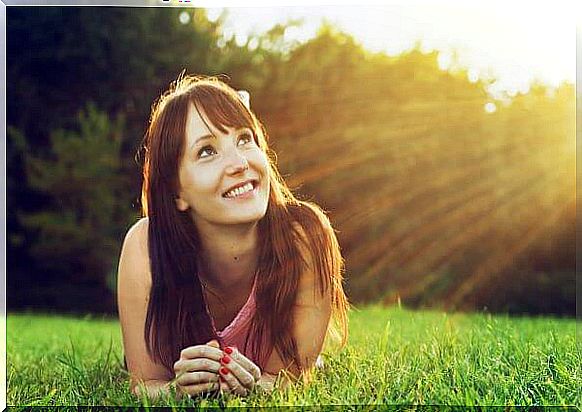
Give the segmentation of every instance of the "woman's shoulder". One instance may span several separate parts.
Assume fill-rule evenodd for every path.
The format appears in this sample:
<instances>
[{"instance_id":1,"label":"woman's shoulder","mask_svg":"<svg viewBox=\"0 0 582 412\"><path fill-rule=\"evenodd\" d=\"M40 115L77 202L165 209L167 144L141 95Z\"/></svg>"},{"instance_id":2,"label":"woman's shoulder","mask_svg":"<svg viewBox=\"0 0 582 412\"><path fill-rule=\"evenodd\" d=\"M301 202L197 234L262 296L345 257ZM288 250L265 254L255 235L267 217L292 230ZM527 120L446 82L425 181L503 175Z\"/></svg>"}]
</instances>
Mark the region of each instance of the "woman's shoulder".
<instances>
[{"instance_id":1,"label":"woman's shoulder","mask_svg":"<svg viewBox=\"0 0 582 412\"><path fill-rule=\"evenodd\" d=\"M129 228L126 235L126 240L130 239L131 240L143 239L147 240L148 231L149 225L149 217L142 217Z\"/></svg>"},{"instance_id":2,"label":"woman's shoulder","mask_svg":"<svg viewBox=\"0 0 582 412\"><path fill-rule=\"evenodd\" d=\"M331 280L341 272L343 264L343 260L335 231L331 224L330 220L324 211L316 204L309 202L300 202L292 212L293 218L292 226L296 235L298 250L306 266L306 272L318 279L319 287L321 291L325 291Z\"/></svg>"},{"instance_id":3,"label":"woman's shoulder","mask_svg":"<svg viewBox=\"0 0 582 412\"><path fill-rule=\"evenodd\" d=\"M151 280L149 266L148 239L148 233L149 221L147 217L143 217L131 226L126 235L123 243L120 262L120 268L119 275L132 278L135 281L144 281L148 284Z\"/></svg>"},{"instance_id":4,"label":"woman's shoulder","mask_svg":"<svg viewBox=\"0 0 582 412\"><path fill-rule=\"evenodd\" d=\"M292 227L301 241L304 242L314 238L319 238L333 236L334 232L329 219L325 212L317 205L311 202L303 202L291 209L292 219Z\"/></svg>"},{"instance_id":5,"label":"woman's shoulder","mask_svg":"<svg viewBox=\"0 0 582 412\"><path fill-rule=\"evenodd\" d=\"M148 233L149 223L149 219L150 218L146 217L141 218L130 227L126 234L124 242L124 248L126 247L130 248L134 252L147 252Z\"/></svg>"},{"instance_id":6,"label":"woman's shoulder","mask_svg":"<svg viewBox=\"0 0 582 412\"><path fill-rule=\"evenodd\" d=\"M298 246L304 258L309 257L311 261L316 256L322 253L321 248L329 247L329 239L334 236L334 231L328 218L324 211L317 205L309 202L301 202L302 204L292 212L293 218L291 224L296 236Z\"/></svg>"}]
</instances>

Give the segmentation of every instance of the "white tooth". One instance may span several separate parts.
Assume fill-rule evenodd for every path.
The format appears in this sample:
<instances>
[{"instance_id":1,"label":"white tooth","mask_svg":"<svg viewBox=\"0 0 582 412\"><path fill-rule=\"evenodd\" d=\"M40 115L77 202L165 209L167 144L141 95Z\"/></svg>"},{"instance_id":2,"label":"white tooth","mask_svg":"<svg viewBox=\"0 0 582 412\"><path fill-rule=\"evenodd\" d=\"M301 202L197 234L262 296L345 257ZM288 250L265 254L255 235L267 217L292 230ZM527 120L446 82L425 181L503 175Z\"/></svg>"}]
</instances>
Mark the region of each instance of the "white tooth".
<instances>
[{"instance_id":1,"label":"white tooth","mask_svg":"<svg viewBox=\"0 0 582 412\"><path fill-rule=\"evenodd\" d=\"M251 183L247 183L247 184L241 187L236 188L228 192L227 192L226 196L229 197L234 197L239 196L239 195L250 191L253 190L253 184Z\"/></svg>"}]
</instances>

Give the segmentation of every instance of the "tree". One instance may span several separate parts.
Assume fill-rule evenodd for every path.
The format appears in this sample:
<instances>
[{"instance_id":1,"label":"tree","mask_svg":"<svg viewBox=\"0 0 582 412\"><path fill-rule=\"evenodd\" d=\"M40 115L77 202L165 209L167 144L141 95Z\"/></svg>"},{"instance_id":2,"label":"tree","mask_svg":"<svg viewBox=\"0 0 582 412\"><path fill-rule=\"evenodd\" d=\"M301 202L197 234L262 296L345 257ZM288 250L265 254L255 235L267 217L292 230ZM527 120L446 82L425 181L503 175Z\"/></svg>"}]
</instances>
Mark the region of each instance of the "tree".
<instances>
[{"instance_id":1,"label":"tree","mask_svg":"<svg viewBox=\"0 0 582 412\"><path fill-rule=\"evenodd\" d=\"M93 104L89 104L78 116L78 130L57 130L50 135L50 151L48 155L27 154L25 159L29 187L47 197L50 206L40 211L22 215L21 219L27 230L38 232L38 241L31 246L31 253L46 278L47 271L62 282L77 284L90 284L103 287L113 283L107 278L114 272L121 236L132 213L124 198L125 180L121 175L121 144L124 125L122 116L113 121Z\"/></svg>"}]
</instances>

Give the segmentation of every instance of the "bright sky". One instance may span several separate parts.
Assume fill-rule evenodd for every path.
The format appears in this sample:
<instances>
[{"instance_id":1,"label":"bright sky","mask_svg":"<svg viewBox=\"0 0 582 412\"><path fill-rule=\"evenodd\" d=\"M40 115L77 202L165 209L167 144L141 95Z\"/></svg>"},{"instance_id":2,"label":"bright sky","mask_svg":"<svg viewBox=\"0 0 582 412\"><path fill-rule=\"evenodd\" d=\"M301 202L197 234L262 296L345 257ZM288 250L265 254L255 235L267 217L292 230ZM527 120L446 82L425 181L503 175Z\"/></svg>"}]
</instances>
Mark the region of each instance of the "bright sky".
<instances>
[{"instance_id":1,"label":"bright sky","mask_svg":"<svg viewBox=\"0 0 582 412\"><path fill-rule=\"evenodd\" d=\"M576 74L576 25L582 26L582 6L571 0L558 0L534 3L516 0L479 2L444 1L432 2L410 1L385 5L372 5L363 7L343 5L339 6L235 7L206 9L210 18L217 18L221 11L228 10L225 33L228 37L233 35L244 44L247 34L263 32L275 25L293 18L304 18L303 28L290 30L286 35L289 39L305 40L314 36L321 21L325 19L352 35L368 49L395 54L410 48L419 39L424 50L436 49L442 52L440 62L445 69L452 50L456 50L460 64L470 69L472 79L489 74L498 79L497 89L510 92L527 91L529 83L535 78L551 85L557 85L564 80L574 82Z\"/></svg>"}]
</instances>

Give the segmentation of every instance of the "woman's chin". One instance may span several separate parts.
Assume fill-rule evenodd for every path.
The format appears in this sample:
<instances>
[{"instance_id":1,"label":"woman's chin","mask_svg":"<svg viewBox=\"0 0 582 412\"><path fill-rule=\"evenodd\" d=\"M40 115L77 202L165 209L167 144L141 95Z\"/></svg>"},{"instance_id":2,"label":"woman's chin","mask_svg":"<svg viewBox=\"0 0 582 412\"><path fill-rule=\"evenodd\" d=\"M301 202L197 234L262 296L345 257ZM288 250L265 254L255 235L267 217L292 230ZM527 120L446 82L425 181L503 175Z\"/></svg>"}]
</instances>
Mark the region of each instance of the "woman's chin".
<instances>
[{"instance_id":1,"label":"woman's chin","mask_svg":"<svg viewBox=\"0 0 582 412\"><path fill-rule=\"evenodd\" d=\"M223 204L224 218L223 217L224 223L238 224L245 223L251 223L259 221L265 216L267 208L267 203L266 199L261 199L255 198L249 201L233 202L229 199L226 204Z\"/></svg>"},{"instance_id":2,"label":"woman's chin","mask_svg":"<svg viewBox=\"0 0 582 412\"><path fill-rule=\"evenodd\" d=\"M228 219L230 224L248 224L255 223L261 220L265 215L265 211L257 211L253 213L248 213L244 214L242 213L238 215L234 215L229 219Z\"/></svg>"},{"instance_id":3,"label":"woman's chin","mask_svg":"<svg viewBox=\"0 0 582 412\"><path fill-rule=\"evenodd\" d=\"M260 204L255 207L250 207L233 209L225 210L222 216L215 216L215 219L208 219L213 220L217 223L228 225L246 224L255 223L262 219L266 213L266 207L261 206Z\"/></svg>"}]
</instances>

